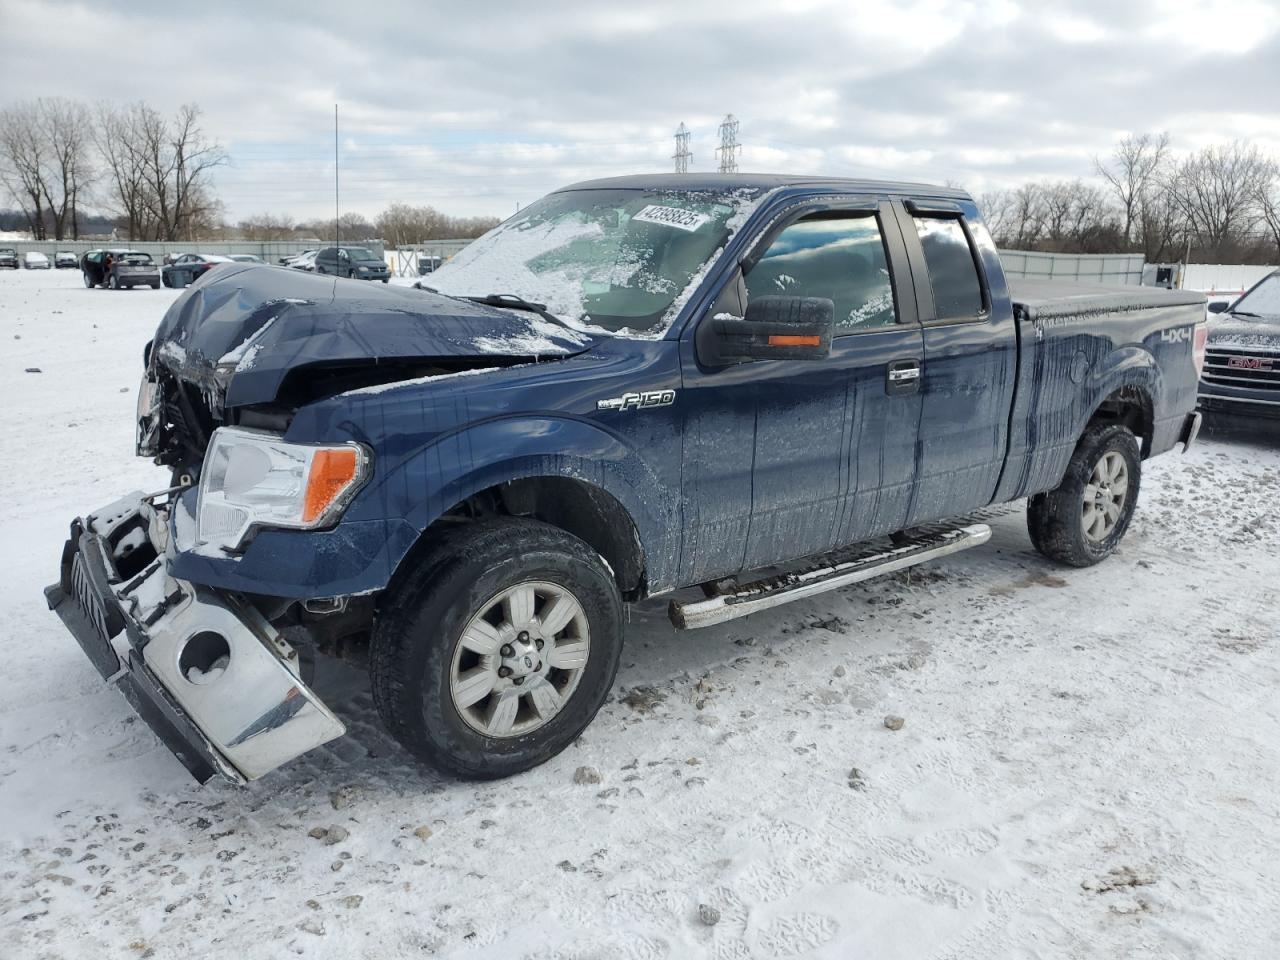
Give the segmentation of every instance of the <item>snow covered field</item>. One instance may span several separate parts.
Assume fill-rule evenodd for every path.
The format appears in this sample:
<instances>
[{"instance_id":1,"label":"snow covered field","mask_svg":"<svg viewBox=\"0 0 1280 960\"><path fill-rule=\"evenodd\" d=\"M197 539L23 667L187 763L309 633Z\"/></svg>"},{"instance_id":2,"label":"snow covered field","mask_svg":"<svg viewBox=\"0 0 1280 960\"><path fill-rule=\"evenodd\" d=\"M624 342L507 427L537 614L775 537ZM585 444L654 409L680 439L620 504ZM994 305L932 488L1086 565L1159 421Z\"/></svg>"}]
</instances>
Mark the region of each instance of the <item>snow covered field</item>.
<instances>
[{"instance_id":1,"label":"snow covered field","mask_svg":"<svg viewBox=\"0 0 1280 960\"><path fill-rule=\"evenodd\" d=\"M1214 440L1148 464L1138 517L1118 555L1090 571L1055 569L1030 550L1019 508L999 518L989 545L914 571L698 633L675 634L658 602L635 607L615 696L575 748L536 771L503 783L453 783L417 766L381 731L361 674L324 664L316 687L350 726L349 736L246 788L195 785L115 691L106 686L42 601L71 518L131 489L164 486L159 470L132 457L133 411L143 345L177 291L89 291L69 272L0 273L0 774L0 957L254 957L715 958L1264 958L1280 954L1280 441Z\"/></svg>"}]
</instances>

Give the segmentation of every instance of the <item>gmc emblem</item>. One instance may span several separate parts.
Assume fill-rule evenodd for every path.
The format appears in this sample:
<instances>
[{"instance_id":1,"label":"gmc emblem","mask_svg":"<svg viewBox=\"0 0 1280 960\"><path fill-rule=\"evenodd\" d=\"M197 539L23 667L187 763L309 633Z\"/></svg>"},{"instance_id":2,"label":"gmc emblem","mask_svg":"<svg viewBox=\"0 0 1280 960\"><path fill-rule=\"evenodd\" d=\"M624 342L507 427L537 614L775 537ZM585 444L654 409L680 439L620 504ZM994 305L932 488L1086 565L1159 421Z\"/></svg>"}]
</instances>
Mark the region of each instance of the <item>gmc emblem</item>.
<instances>
[{"instance_id":1,"label":"gmc emblem","mask_svg":"<svg viewBox=\"0 0 1280 960\"><path fill-rule=\"evenodd\" d=\"M1274 362L1273 358L1269 358L1246 356L1232 356L1227 358L1227 366L1230 368L1260 370L1271 370L1273 366Z\"/></svg>"}]
</instances>

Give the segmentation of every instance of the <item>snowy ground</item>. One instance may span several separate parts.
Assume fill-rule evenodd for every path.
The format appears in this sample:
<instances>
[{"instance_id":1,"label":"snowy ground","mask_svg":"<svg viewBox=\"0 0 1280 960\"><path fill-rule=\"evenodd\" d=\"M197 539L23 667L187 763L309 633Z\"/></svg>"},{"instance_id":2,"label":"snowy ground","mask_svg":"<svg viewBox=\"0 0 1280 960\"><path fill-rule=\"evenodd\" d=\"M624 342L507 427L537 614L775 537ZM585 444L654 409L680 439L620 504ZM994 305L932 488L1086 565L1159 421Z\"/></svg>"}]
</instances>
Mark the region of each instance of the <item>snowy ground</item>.
<instances>
[{"instance_id":1,"label":"snowy ground","mask_svg":"<svg viewBox=\"0 0 1280 960\"><path fill-rule=\"evenodd\" d=\"M996 958L1273 957L1280 953L1280 627L1280 441L1216 440L1149 464L1139 514L1119 554L1088 571L1054 569L1030 550L1019 510L999 519L989 545L925 568L696 634L674 634L657 603L635 608L616 694L575 748L531 774L486 786L452 783L416 766L380 729L361 675L333 667L317 685L351 728L349 736L243 790L215 783L199 789L97 674L42 602L69 519L130 489L164 485L156 469L131 457L133 404L142 346L175 291L85 291L76 272L0 273L0 584L0 957L395 957L441 955L475 958ZM582 766L598 771L599 783L574 782ZM699 919L700 903L719 912L714 926ZM883 725L889 713L906 719L896 733Z\"/></svg>"}]
</instances>

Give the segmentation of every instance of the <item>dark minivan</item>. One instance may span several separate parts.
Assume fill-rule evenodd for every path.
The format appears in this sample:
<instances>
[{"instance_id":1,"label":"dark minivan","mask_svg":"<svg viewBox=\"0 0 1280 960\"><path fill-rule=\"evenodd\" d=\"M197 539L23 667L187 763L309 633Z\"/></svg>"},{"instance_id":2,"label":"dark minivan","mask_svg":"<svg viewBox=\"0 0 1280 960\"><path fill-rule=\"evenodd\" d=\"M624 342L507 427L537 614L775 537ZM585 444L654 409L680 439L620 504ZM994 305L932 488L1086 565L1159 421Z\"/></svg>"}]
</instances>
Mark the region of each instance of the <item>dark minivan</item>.
<instances>
[{"instance_id":1,"label":"dark minivan","mask_svg":"<svg viewBox=\"0 0 1280 960\"><path fill-rule=\"evenodd\" d=\"M367 248L342 246L325 248L318 253L315 259L315 272L321 274L330 274L342 277L369 280L380 280L385 283L390 280L390 271L385 261Z\"/></svg>"}]
</instances>

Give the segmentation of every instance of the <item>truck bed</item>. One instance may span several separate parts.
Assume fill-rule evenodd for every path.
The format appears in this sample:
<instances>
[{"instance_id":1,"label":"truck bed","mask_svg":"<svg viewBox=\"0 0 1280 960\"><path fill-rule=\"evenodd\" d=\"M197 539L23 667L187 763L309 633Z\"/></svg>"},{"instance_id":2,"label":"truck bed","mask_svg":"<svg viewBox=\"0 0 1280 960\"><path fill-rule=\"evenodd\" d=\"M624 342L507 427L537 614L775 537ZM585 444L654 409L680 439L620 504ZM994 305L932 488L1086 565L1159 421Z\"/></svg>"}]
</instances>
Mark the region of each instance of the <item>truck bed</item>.
<instances>
[{"instance_id":1,"label":"truck bed","mask_svg":"<svg viewBox=\"0 0 1280 960\"><path fill-rule=\"evenodd\" d=\"M1008 283L1015 313L1030 321L1069 316L1086 316L1203 304L1207 298L1200 292L1128 285L1101 285L1085 284L1064 280L1038 280L1009 278Z\"/></svg>"}]
</instances>

